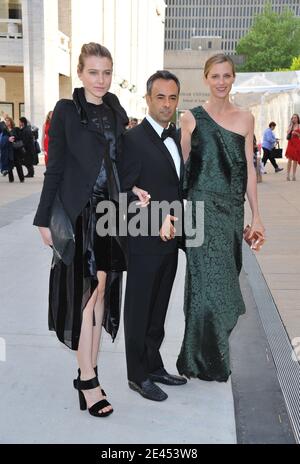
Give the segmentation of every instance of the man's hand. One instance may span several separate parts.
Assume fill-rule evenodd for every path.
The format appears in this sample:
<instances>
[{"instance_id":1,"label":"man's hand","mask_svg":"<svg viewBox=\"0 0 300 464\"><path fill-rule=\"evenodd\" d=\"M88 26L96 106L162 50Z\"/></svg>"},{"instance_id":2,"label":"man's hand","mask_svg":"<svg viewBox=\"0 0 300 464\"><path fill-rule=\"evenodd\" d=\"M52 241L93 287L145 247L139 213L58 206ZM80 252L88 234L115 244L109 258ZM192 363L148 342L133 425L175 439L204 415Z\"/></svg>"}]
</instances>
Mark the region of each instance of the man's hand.
<instances>
[{"instance_id":1,"label":"man's hand","mask_svg":"<svg viewBox=\"0 0 300 464\"><path fill-rule=\"evenodd\" d=\"M135 204L142 207L145 207L149 205L151 196L150 195L148 192L135 186L132 188L132 192L138 197L140 201Z\"/></svg>"},{"instance_id":2,"label":"man's hand","mask_svg":"<svg viewBox=\"0 0 300 464\"><path fill-rule=\"evenodd\" d=\"M173 224L172 225L172 221L177 221L178 219L177 217L169 215L167 215L164 221L160 230L160 236L162 240L166 242L167 241L175 238L176 230Z\"/></svg>"}]
</instances>

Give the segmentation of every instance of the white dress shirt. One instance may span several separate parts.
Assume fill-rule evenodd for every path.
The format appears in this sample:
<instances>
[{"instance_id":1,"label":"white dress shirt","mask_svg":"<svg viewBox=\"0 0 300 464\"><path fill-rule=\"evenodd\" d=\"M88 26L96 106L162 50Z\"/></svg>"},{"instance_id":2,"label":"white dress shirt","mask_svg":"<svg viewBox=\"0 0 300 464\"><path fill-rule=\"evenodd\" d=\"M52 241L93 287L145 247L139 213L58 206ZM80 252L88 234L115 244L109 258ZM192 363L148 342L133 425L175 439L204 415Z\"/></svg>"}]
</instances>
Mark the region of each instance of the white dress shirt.
<instances>
[{"instance_id":1,"label":"white dress shirt","mask_svg":"<svg viewBox=\"0 0 300 464\"><path fill-rule=\"evenodd\" d=\"M167 148L171 155L173 159L178 177L180 178L180 171L181 161L178 149L175 142L173 138L169 137L167 137L163 142ZM161 137L164 127L163 127L158 123L148 114L146 117L147 120L160 137Z\"/></svg>"}]
</instances>

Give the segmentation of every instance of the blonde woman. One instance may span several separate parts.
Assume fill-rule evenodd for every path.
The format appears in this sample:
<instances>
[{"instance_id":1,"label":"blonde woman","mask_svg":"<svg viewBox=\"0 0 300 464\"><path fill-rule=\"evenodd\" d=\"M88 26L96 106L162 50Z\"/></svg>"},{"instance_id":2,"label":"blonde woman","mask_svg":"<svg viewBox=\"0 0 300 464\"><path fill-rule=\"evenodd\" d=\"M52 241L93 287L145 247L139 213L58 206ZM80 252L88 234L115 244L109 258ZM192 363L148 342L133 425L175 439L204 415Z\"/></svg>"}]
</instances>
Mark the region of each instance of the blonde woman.
<instances>
[{"instance_id":1,"label":"blonde woman","mask_svg":"<svg viewBox=\"0 0 300 464\"><path fill-rule=\"evenodd\" d=\"M126 269L123 252L117 239L109 236L101 237L96 232L96 223L99 216L96 212L97 205L109 198L109 192L118 192L118 182L115 164L121 148L120 139L128 123L127 115L115 95L109 92L112 79L113 65L112 57L108 49L98 43L89 43L82 46L78 64L78 74L83 86L74 90L72 100L59 100L53 112L49 134L49 158L41 197L34 223L38 227L45 244L52 246L53 242L49 226L52 207L57 193L73 226L75 234L75 252L72 263L68 265L61 261L53 261L50 277L49 302L49 328L56 331L59 340L76 352L79 367L78 378L74 380L74 388L78 390L80 409L88 409L91 415L102 418L111 414L113 409L99 383L97 365L102 323L115 338L118 329L121 298L121 283L122 271ZM105 152L115 176L108 177L104 160Z\"/></svg>"},{"instance_id":2,"label":"blonde woman","mask_svg":"<svg viewBox=\"0 0 300 464\"><path fill-rule=\"evenodd\" d=\"M238 317L246 311L239 284L239 275L242 264L242 244L244 224L244 197L246 193L252 210L252 219L249 237L253 237L256 232L260 233L263 241L264 228L258 211L256 173L253 162L253 140L254 118L248 111L244 111L230 103L229 94L235 79L235 68L231 58L220 53L207 60L204 70L204 80L210 91L209 99L205 104L184 113L181 124L182 137L181 141L184 158L188 159L186 166L185 183L187 198L194 207L198 201L204 202L204 243L200 246L186 248L187 262L185 293L185 317L186 323L184 339L177 363L179 373L191 377L197 377L203 380L227 381L230 374L229 346L228 338L237 321Z\"/></svg>"}]
</instances>

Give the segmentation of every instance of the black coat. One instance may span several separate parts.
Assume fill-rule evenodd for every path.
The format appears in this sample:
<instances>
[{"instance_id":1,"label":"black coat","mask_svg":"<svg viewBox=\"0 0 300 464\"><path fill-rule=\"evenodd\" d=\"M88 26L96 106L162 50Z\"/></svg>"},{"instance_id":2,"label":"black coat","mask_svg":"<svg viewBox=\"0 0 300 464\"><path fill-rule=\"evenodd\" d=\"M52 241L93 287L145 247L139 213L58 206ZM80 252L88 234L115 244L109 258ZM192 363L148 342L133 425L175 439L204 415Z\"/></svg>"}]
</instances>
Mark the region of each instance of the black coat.
<instances>
[{"instance_id":1,"label":"black coat","mask_svg":"<svg viewBox=\"0 0 300 464\"><path fill-rule=\"evenodd\" d=\"M81 331L82 311L97 285L96 271L89 258L91 256L89 248L92 232L88 229L93 222L90 204L85 208L91 196L93 188L101 167L104 154L109 147L105 137L98 130L92 120L94 116L90 111L84 96L84 88L74 90L73 100L62 100L57 103L51 121L51 125L49 133L49 159L39 206L33 224L48 227L50 218L52 205L57 191L59 191L64 208L73 224L75 235L75 254L72 263L67 266L61 261L52 266L50 276L49 301L49 330L55 330L59 339L72 349L77 350ZM103 324L114 340L118 330L121 304L122 272L107 271L105 291ZM128 120L126 113L115 95L109 93L104 96L103 100L112 110L115 120L115 129L117 144L117 156L119 156L121 135L125 130ZM109 174L107 184L110 197L118 201L119 185L117 173Z\"/></svg>"},{"instance_id":2,"label":"black coat","mask_svg":"<svg viewBox=\"0 0 300 464\"><path fill-rule=\"evenodd\" d=\"M123 152L120 161L119 168L122 190L129 193L129 201L138 200L131 192L132 187L135 185L149 192L151 196L151 202L156 201L163 201L172 202L177 200L182 203L183 196L182 191L184 164L179 139L175 141L181 158L180 179L178 177L173 159L167 148L157 133L145 118L140 125L126 132L123 138ZM182 247L182 240L180 236L175 238L164 243L158 234L155 236L148 236L128 237L128 249L130 253L139 254L164 254L171 253L177 250L178 246ZM149 224L151 224L150 215L152 206L148 206L148 214Z\"/></svg>"},{"instance_id":3,"label":"black coat","mask_svg":"<svg viewBox=\"0 0 300 464\"><path fill-rule=\"evenodd\" d=\"M0 143L0 147L1 171L10 171L13 167L13 150L12 145L9 141L9 135L7 131L6 130L2 132L2 135Z\"/></svg>"},{"instance_id":4,"label":"black coat","mask_svg":"<svg viewBox=\"0 0 300 464\"><path fill-rule=\"evenodd\" d=\"M14 161L16 158L20 162L24 161L25 148L14 148L12 143L11 143L13 151L13 155ZM17 142L21 140L21 130L19 127L15 127L10 130L8 130L10 138L12 136L16 139L13 141Z\"/></svg>"},{"instance_id":5,"label":"black coat","mask_svg":"<svg viewBox=\"0 0 300 464\"><path fill-rule=\"evenodd\" d=\"M76 220L86 205L90 197L102 163L104 152L107 148L107 142L104 136L97 129L91 119L84 95L84 88L74 90L73 100L64 99L57 102L53 113L49 133L49 148L48 152L49 158L39 205L34 220L34 225L48 227L51 214L51 209L57 190L59 191L64 207L75 228ZM102 99L112 109L115 117L118 157L120 153L120 138L128 123L128 119L125 111L121 106L117 97L113 94L107 93ZM117 182L112 185L109 178L108 190L117 196L118 190Z\"/></svg>"},{"instance_id":6,"label":"black coat","mask_svg":"<svg viewBox=\"0 0 300 464\"><path fill-rule=\"evenodd\" d=\"M23 153L23 163L26 165L32 165L34 161L35 148L34 147L34 140L32 132L31 127L32 126L28 125L21 129L20 128L18 133L20 138L23 142L25 153Z\"/></svg>"}]
</instances>

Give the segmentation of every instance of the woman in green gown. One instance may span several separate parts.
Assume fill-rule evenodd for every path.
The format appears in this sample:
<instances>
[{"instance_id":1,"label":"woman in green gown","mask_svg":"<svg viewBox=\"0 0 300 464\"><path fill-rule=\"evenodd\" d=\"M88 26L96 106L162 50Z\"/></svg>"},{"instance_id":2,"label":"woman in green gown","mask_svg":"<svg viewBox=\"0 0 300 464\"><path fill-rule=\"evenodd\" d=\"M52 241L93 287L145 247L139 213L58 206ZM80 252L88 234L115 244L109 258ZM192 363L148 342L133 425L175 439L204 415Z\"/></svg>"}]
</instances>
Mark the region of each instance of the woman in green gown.
<instances>
[{"instance_id":1,"label":"woman in green gown","mask_svg":"<svg viewBox=\"0 0 300 464\"><path fill-rule=\"evenodd\" d=\"M228 98L235 76L234 64L228 56L219 54L210 58L205 64L204 77L210 91L210 97L204 105L185 112L181 120L182 148L186 163L185 185L188 201L192 202L193 208L192 222L196 227L195 206L197 201L204 201L204 240L201 246L187 247L187 262L184 307L186 325L184 338L177 363L179 373L191 377L197 377L203 380L227 381L230 374L229 345L229 336L236 323L239 316L246 311L239 284L239 275L242 264L242 244L244 224L244 199L246 192L252 212L250 236L256 232L264 234L264 228L259 215L257 202L256 175L253 163L253 143L254 121L252 114L233 105Z\"/></svg>"}]
</instances>

